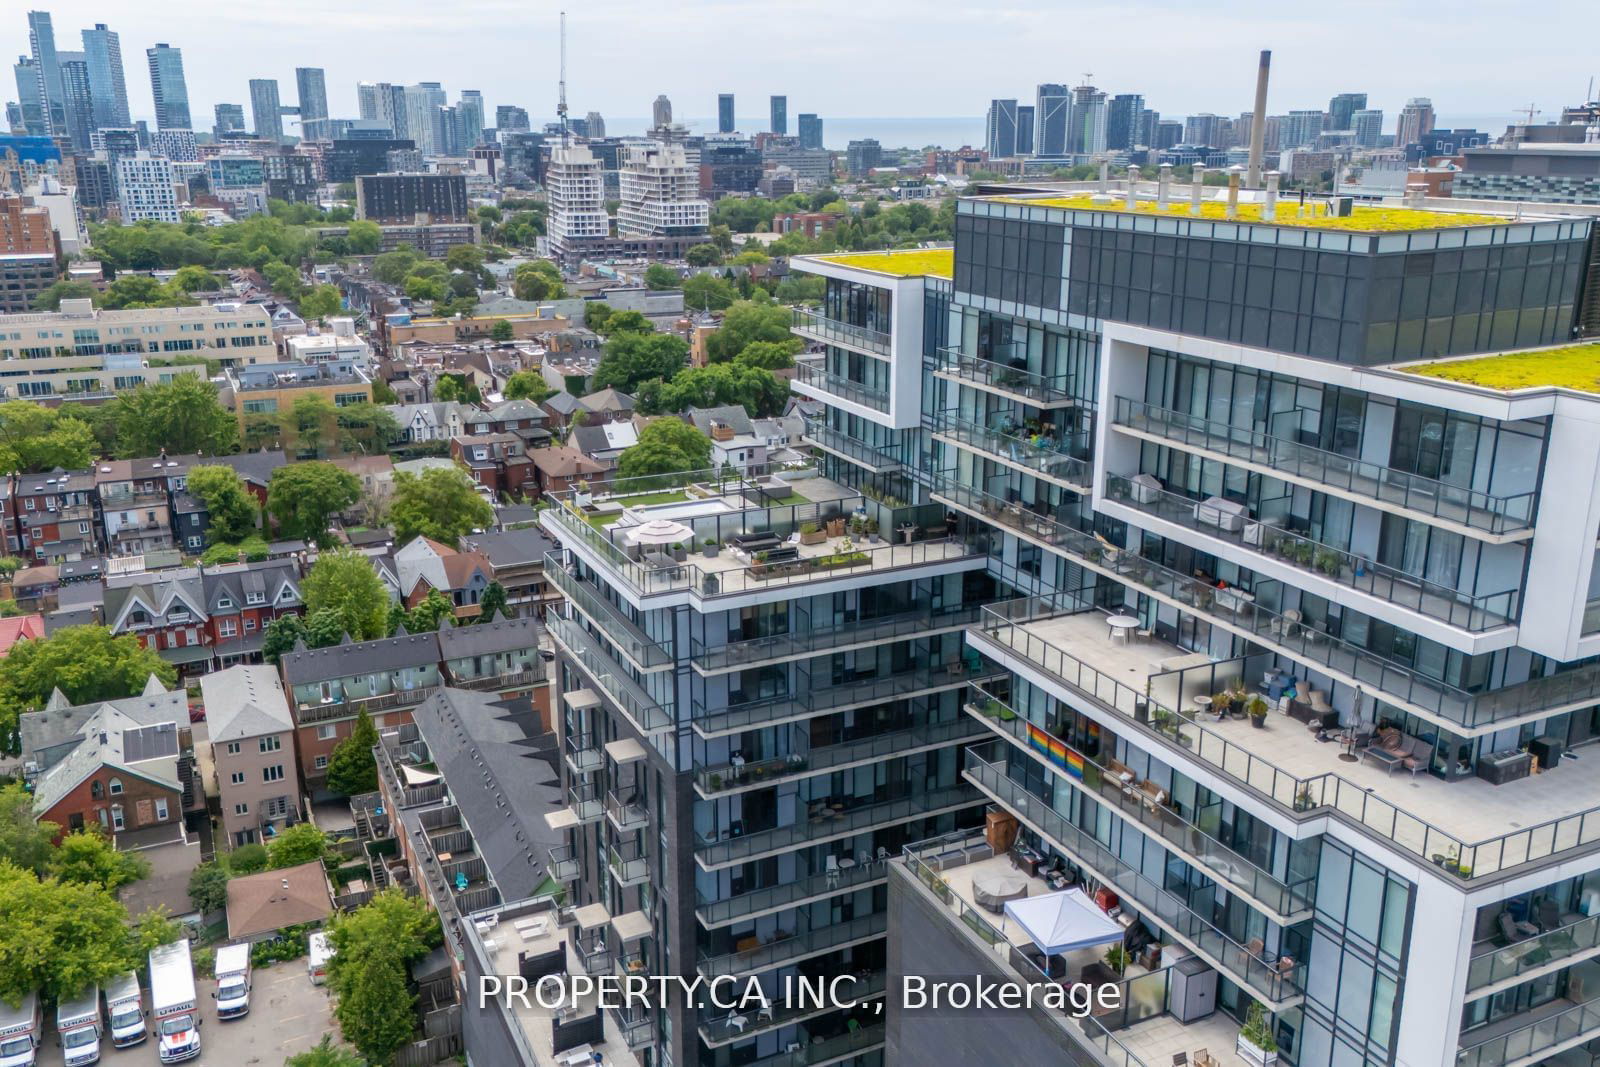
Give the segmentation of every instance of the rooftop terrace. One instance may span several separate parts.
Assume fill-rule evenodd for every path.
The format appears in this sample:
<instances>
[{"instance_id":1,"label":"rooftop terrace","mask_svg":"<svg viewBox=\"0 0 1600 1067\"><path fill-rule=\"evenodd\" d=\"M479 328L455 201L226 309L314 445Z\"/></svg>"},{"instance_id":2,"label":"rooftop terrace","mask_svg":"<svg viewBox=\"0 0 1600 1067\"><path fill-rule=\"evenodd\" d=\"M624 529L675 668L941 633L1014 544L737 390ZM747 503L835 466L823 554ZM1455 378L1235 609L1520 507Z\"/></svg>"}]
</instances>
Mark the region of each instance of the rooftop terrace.
<instances>
[{"instance_id":1,"label":"rooftop terrace","mask_svg":"<svg viewBox=\"0 0 1600 1067\"><path fill-rule=\"evenodd\" d=\"M1413 208L1356 206L1350 216L1325 215L1321 204L1308 205L1303 215L1299 205L1286 199L1278 201L1275 218L1265 217L1262 203L1240 202L1236 219L1228 219L1226 202L1214 199L1204 199L1196 215L1184 188L1163 208L1153 200L1138 199L1133 213L1182 219L1198 218L1210 221L1230 221L1364 233L1402 232L1506 224L1510 218L1495 215L1445 212ZM1119 193L1085 194L1053 197L994 196L982 198L993 202L1073 210L1128 213L1124 195Z\"/></svg>"},{"instance_id":2,"label":"rooftop terrace","mask_svg":"<svg viewBox=\"0 0 1600 1067\"><path fill-rule=\"evenodd\" d=\"M1531 350L1399 366L1394 369L1404 373L1436 378L1503 392L1545 387L1563 388L1588 393L1600 393L1600 343L1591 342Z\"/></svg>"},{"instance_id":3,"label":"rooftop terrace","mask_svg":"<svg viewBox=\"0 0 1600 1067\"><path fill-rule=\"evenodd\" d=\"M953 274L953 248L943 248L838 254L810 257L822 262L901 277L932 276L949 280Z\"/></svg>"}]
</instances>

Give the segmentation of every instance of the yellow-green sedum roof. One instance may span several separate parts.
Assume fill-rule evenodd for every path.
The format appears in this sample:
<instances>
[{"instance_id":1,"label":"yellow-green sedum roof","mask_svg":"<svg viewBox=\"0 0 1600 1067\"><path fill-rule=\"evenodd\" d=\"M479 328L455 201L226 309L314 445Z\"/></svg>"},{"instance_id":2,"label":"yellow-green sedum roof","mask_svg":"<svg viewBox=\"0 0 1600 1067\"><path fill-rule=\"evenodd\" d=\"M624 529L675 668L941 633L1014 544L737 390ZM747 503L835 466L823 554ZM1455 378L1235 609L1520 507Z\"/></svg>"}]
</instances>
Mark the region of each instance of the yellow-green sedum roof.
<instances>
[{"instance_id":1,"label":"yellow-green sedum roof","mask_svg":"<svg viewBox=\"0 0 1600 1067\"><path fill-rule=\"evenodd\" d=\"M953 248L937 248L893 251L849 253L813 256L814 259L847 267L866 270L903 277L928 276L950 279L953 274Z\"/></svg>"},{"instance_id":2,"label":"yellow-green sedum roof","mask_svg":"<svg viewBox=\"0 0 1600 1067\"><path fill-rule=\"evenodd\" d=\"M1274 220L1263 219L1263 205L1255 202L1239 203L1237 220L1228 220L1226 202L1211 199L1213 188L1202 202L1198 217L1210 221L1234 221L1363 233L1373 233L1444 229L1484 225L1502 225L1512 220L1502 216L1431 211L1412 208L1355 206L1351 216L1335 217L1308 213L1303 217L1298 216L1299 204L1291 199L1280 199ZM1093 200L1093 193L1072 196L1039 198L999 196L983 198L991 201L1031 206L1090 211L1127 212L1124 194L1100 194L1115 197L1111 202ZM1152 200L1138 200L1133 213L1181 218L1195 218L1189 197L1175 197L1164 210Z\"/></svg>"},{"instance_id":3,"label":"yellow-green sedum roof","mask_svg":"<svg viewBox=\"0 0 1600 1067\"><path fill-rule=\"evenodd\" d=\"M1405 366L1398 369L1408 373L1503 391L1542 387L1557 387L1600 394L1600 343L1585 343L1552 348L1498 354L1474 358Z\"/></svg>"}]
</instances>

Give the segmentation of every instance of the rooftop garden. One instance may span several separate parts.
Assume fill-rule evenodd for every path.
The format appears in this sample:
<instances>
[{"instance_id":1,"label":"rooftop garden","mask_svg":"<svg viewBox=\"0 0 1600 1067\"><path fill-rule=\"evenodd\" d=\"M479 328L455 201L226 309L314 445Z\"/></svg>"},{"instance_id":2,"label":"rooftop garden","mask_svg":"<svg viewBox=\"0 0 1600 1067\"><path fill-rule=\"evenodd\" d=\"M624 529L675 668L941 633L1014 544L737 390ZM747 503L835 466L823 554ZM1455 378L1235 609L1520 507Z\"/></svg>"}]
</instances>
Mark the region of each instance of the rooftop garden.
<instances>
[{"instance_id":1,"label":"rooftop garden","mask_svg":"<svg viewBox=\"0 0 1600 1067\"><path fill-rule=\"evenodd\" d=\"M1591 342L1557 347L1406 366L1399 368L1407 373L1443 379L1496 390L1507 391L1539 387L1557 387L1600 394L1600 343Z\"/></svg>"},{"instance_id":2,"label":"rooftop garden","mask_svg":"<svg viewBox=\"0 0 1600 1067\"><path fill-rule=\"evenodd\" d=\"M937 248L894 251L851 253L816 256L818 260L852 268L868 270L902 277L929 276L950 279L953 273L953 248Z\"/></svg>"},{"instance_id":3,"label":"rooftop garden","mask_svg":"<svg viewBox=\"0 0 1600 1067\"><path fill-rule=\"evenodd\" d=\"M1214 189L1201 204L1198 217L1206 220L1250 222L1362 233L1380 233L1442 229L1484 225L1503 225L1510 220L1501 216L1433 211L1412 208L1355 206L1351 216L1337 217L1309 213L1299 217L1299 204L1290 198L1280 199L1274 220L1263 219L1263 205L1253 202L1239 203L1237 220L1227 219L1227 202L1211 199ZM1092 193L1071 196L1042 198L999 196L987 198L999 202L1075 210L1126 212L1125 197L1120 194L1099 194L1113 197L1110 201L1096 201ZM1137 200L1134 213L1182 218L1196 218L1188 196L1176 197L1163 209L1152 200Z\"/></svg>"}]
</instances>

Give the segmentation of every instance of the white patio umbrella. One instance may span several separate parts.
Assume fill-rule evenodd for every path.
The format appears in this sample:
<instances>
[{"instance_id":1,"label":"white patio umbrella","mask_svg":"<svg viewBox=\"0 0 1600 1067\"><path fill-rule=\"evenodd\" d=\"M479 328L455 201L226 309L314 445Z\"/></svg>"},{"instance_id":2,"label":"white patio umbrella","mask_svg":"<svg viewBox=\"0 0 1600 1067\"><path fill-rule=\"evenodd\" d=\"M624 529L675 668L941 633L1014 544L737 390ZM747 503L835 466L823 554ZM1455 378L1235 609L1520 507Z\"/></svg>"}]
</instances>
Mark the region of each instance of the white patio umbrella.
<instances>
[{"instance_id":1,"label":"white patio umbrella","mask_svg":"<svg viewBox=\"0 0 1600 1067\"><path fill-rule=\"evenodd\" d=\"M631 529L627 533L630 543L634 546L688 544L694 542L694 532L690 527L675 521L664 519L654 519Z\"/></svg>"}]
</instances>

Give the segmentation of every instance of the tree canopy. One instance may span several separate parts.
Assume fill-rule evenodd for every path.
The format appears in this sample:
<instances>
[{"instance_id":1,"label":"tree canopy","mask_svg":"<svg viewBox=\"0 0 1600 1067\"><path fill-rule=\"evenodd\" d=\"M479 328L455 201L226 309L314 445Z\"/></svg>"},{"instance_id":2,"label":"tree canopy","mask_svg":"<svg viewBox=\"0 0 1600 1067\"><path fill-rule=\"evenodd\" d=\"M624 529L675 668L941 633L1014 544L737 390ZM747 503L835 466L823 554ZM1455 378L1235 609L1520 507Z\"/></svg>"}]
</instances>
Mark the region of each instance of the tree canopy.
<instances>
[{"instance_id":1,"label":"tree canopy","mask_svg":"<svg viewBox=\"0 0 1600 1067\"><path fill-rule=\"evenodd\" d=\"M33 809L33 794L18 781L0 787L0 861L40 875L48 871L53 859L53 841L61 827L47 820L35 820Z\"/></svg>"},{"instance_id":2,"label":"tree canopy","mask_svg":"<svg viewBox=\"0 0 1600 1067\"><path fill-rule=\"evenodd\" d=\"M647 287L652 290L670 290L678 288L682 279L677 272L667 265L660 263L653 263L648 266L644 272L643 279Z\"/></svg>"},{"instance_id":3,"label":"tree canopy","mask_svg":"<svg viewBox=\"0 0 1600 1067\"><path fill-rule=\"evenodd\" d=\"M679 414L693 407L740 405L754 418L780 414L789 396L789 386L767 369L735 364L715 363L705 367L686 369L668 383L649 382L640 388L636 400L640 410L648 414Z\"/></svg>"},{"instance_id":4,"label":"tree canopy","mask_svg":"<svg viewBox=\"0 0 1600 1067\"><path fill-rule=\"evenodd\" d=\"M419 474L403 471L395 472L389 512L390 523L398 542L408 542L417 536L424 536L453 547L462 535L476 529L486 529L494 522L494 507L476 490L476 485L466 471L457 466L430 468Z\"/></svg>"},{"instance_id":5,"label":"tree canopy","mask_svg":"<svg viewBox=\"0 0 1600 1067\"><path fill-rule=\"evenodd\" d=\"M592 378L592 389L599 390L610 387L629 394L634 394L643 382L656 379L670 382L685 367L689 351L688 344L680 338L667 334L642 334L627 332L612 335L606 344L603 356ZM614 315L610 321L614 322L620 315Z\"/></svg>"},{"instance_id":6,"label":"tree canopy","mask_svg":"<svg viewBox=\"0 0 1600 1067\"><path fill-rule=\"evenodd\" d=\"M302 822L282 830L267 845L269 869L281 869L324 859L328 852L328 842L326 833L312 822Z\"/></svg>"},{"instance_id":7,"label":"tree canopy","mask_svg":"<svg viewBox=\"0 0 1600 1067\"><path fill-rule=\"evenodd\" d=\"M354 504L360 498L361 484L355 476L330 463L313 461L291 464L275 469L269 483L267 506L285 537L326 545L332 541L328 525L330 517Z\"/></svg>"},{"instance_id":8,"label":"tree canopy","mask_svg":"<svg viewBox=\"0 0 1600 1067\"><path fill-rule=\"evenodd\" d=\"M44 638L19 641L0 663L0 731L4 736L8 751L15 752L18 717L23 710L42 707L54 689L59 688L74 705L133 696L142 691L152 674L168 688L176 682L176 670L153 650L146 649L134 635L112 636L110 630L101 625L67 626Z\"/></svg>"},{"instance_id":9,"label":"tree canopy","mask_svg":"<svg viewBox=\"0 0 1600 1067\"><path fill-rule=\"evenodd\" d=\"M86 988L134 968L138 961L127 924L127 909L100 884L37 877L31 872L7 863L0 863L0 912L6 919L0 926L0 999L16 1005L29 993L38 991L48 1000L74 996Z\"/></svg>"},{"instance_id":10,"label":"tree canopy","mask_svg":"<svg viewBox=\"0 0 1600 1067\"><path fill-rule=\"evenodd\" d=\"M99 885L113 892L148 875L151 864L136 852L119 851L108 837L96 827L79 830L62 837L49 863L49 873L65 882Z\"/></svg>"},{"instance_id":11,"label":"tree canopy","mask_svg":"<svg viewBox=\"0 0 1600 1067\"><path fill-rule=\"evenodd\" d=\"M192 469L186 479L186 490L205 504L209 518L208 537L211 541L237 544L257 534L256 522L257 502L236 471L229 466L209 465Z\"/></svg>"},{"instance_id":12,"label":"tree canopy","mask_svg":"<svg viewBox=\"0 0 1600 1067\"><path fill-rule=\"evenodd\" d=\"M719 328L706 339L707 358L713 362L730 362L749 344L759 341L787 346L792 354L803 348L803 342L790 332L790 311L785 307L764 298L762 301L740 301L729 307Z\"/></svg>"},{"instance_id":13,"label":"tree canopy","mask_svg":"<svg viewBox=\"0 0 1600 1067\"><path fill-rule=\"evenodd\" d=\"M329 790L339 795L352 796L377 790L377 774L375 758L371 749L378 743L378 733L364 707L360 712L350 734L335 747L328 760L326 784Z\"/></svg>"},{"instance_id":14,"label":"tree canopy","mask_svg":"<svg viewBox=\"0 0 1600 1067\"><path fill-rule=\"evenodd\" d=\"M407 966L443 942L439 916L420 898L409 897L393 887L378 894L362 908L334 920L329 933L335 953L330 963L328 985L338 999L335 1012L345 1037L373 1064L387 1063L397 1050L410 1039L414 1026L413 997L407 987Z\"/></svg>"},{"instance_id":15,"label":"tree canopy","mask_svg":"<svg viewBox=\"0 0 1600 1067\"><path fill-rule=\"evenodd\" d=\"M691 276L683 282L684 303L686 308L701 310L722 310L734 303L738 297L738 290L731 282L713 273L702 273Z\"/></svg>"},{"instance_id":16,"label":"tree canopy","mask_svg":"<svg viewBox=\"0 0 1600 1067\"><path fill-rule=\"evenodd\" d=\"M533 370L521 370L513 373L507 380L504 390L504 396L508 399L526 399L536 404L541 403L555 392L546 382L540 372Z\"/></svg>"},{"instance_id":17,"label":"tree canopy","mask_svg":"<svg viewBox=\"0 0 1600 1067\"><path fill-rule=\"evenodd\" d=\"M31 400L20 399L0 403L0 473L15 473L49 471L56 468L79 469L87 466L96 449L96 439L87 424L61 413L59 409L46 408Z\"/></svg>"},{"instance_id":18,"label":"tree canopy","mask_svg":"<svg viewBox=\"0 0 1600 1067\"><path fill-rule=\"evenodd\" d=\"M308 618L323 610L336 612L343 630L357 641L387 636L389 595L371 562L364 556L346 546L322 552L301 585Z\"/></svg>"},{"instance_id":19,"label":"tree canopy","mask_svg":"<svg viewBox=\"0 0 1600 1067\"><path fill-rule=\"evenodd\" d=\"M617 474L621 479L708 469L710 465L711 440L692 425L675 419L659 419L648 424L640 434L638 443L623 451L619 457Z\"/></svg>"},{"instance_id":20,"label":"tree canopy","mask_svg":"<svg viewBox=\"0 0 1600 1067\"><path fill-rule=\"evenodd\" d=\"M238 439L236 419L219 403L217 387L202 375L175 374L170 382L142 385L134 389L121 391L111 403L116 429L117 452L124 458L154 456L164 450L174 454L224 454L234 450Z\"/></svg>"},{"instance_id":21,"label":"tree canopy","mask_svg":"<svg viewBox=\"0 0 1600 1067\"><path fill-rule=\"evenodd\" d=\"M557 300L565 297L565 289L560 271L552 262L544 260L534 260L517 266L512 274L512 287L514 296L519 300L532 301Z\"/></svg>"}]
</instances>

